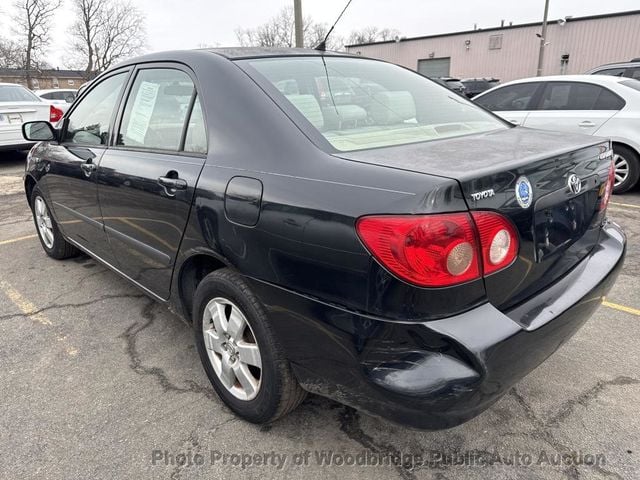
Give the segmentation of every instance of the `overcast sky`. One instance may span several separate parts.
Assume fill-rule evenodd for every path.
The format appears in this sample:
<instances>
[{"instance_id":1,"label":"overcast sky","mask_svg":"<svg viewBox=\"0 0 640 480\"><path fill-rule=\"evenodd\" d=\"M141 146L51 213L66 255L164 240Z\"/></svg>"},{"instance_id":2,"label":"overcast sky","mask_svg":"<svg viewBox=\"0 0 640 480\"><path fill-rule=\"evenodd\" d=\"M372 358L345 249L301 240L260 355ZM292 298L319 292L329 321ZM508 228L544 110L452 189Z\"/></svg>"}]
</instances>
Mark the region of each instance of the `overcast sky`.
<instances>
[{"instance_id":1,"label":"overcast sky","mask_svg":"<svg viewBox=\"0 0 640 480\"><path fill-rule=\"evenodd\" d=\"M545 0L354 0L334 32L338 35L347 36L350 31L372 25L397 29L406 37L472 29L475 22L481 28L499 26L501 19L514 24L541 21ZM293 4L293 0L131 0L147 16L148 51L197 48L200 44L225 46L238 44L234 31L237 27L248 28L264 22L285 6ZM551 0L549 18L558 19L567 16L580 16L640 9L640 1L634 0ZM56 18L53 33L53 42L48 59L55 66L65 67L65 32L73 19L68 0L63 0L66 5L61 8ZM302 0L304 16L309 15L316 21L331 24L346 4L346 0ZM0 32L8 33L11 29L9 0L0 0Z\"/></svg>"}]
</instances>

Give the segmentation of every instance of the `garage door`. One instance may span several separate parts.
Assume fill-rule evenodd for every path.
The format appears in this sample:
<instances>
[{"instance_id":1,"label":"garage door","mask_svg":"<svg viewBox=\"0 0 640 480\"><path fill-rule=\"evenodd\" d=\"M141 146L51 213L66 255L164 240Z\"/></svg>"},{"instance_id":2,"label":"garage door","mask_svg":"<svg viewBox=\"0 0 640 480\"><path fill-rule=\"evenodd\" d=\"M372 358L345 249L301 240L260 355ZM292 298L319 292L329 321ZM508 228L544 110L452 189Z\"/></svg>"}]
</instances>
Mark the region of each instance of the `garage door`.
<instances>
[{"instance_id":1,"label":"garage door","mask_svg":"<svg viewBox=\"0 0 640 480\"><path fill-rule=\"evenodd\" d=\"M423 75L429 77L445 77L449 76L450 70L450 56L445 58L438 58L418 60L418 72Z\"/></svg>"}]
</instances>

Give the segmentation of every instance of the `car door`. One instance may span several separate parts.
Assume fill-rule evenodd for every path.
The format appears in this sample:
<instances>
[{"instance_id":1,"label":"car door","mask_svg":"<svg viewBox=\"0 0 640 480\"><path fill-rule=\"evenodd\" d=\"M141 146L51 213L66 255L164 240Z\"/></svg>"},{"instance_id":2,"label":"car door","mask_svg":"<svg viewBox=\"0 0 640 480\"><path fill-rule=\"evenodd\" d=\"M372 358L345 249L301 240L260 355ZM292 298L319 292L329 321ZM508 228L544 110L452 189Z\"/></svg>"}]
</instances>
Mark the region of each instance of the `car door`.
<instances>
[{"instance_id":1,"label":"car door","mask_svg":"<svg viewBox=\"0 0 640 480\"><path fill-rule=\"evenodd\" d=\"M57 220L65 236L108 262L113 260L103 227L97 193L97 168L106 149L119 103L129 74L128 70L121 70L99 80L73 109L63 122L60 143L50 143L44 155L46 173L45 178L47 191Z\"/></svg>"},{"instance_id":2,"label":"car door","mask_svg":"<svg viewBox=\"0 0 640 480\"><path fill-rule=\"evenodd\" d=\"M493 90L474 99L475 102L488 109L515 125L523 125L530 111L531 106L535 101L538 90L541 84L540 82L527 82L502 86Z\"/></svg>"},{"instance_id":3,"label":"car door","mask_svg":"<svg viewBox=\"0 0 640 480\"><path fill-rule=\"evenodd\" d=\"M139 67L131 78L126 100L122 105L115 144L103 156L98 173L99 200L107 235L117 257L120 270L137 283L161 298L168 298L173 266L189 214L196 184L206 158L207 144L203 112L193 75L188 69L178 65L156 64Z\"/></svg>"},{"instance_id":4,"label":"car door","mask_svg":"<svg viewBox=\"0 0 640 480\"><path fill-rule=\"evenodd\" d=\"M624 101L617 95L608 89L599 85L582 82L566 82L547 82L534 111L529 114L525 122L527 127L575 133L593 134L624 105Z\"/></svg>"}]
</instances>

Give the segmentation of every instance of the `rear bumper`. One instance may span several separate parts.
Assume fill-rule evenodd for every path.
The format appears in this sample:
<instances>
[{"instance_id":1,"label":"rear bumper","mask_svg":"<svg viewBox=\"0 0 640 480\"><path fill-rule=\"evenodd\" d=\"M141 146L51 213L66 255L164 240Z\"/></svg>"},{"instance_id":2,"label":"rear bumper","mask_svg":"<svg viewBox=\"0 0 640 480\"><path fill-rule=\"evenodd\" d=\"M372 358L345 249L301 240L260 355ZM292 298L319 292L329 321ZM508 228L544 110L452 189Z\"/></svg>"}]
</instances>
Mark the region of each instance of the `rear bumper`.
<instances>
[{"instance_id":1,"label":"rear bumper","mask_svg":"<svg viewBox=\"0 0 640 480\"><path fill-rule=\"evenodd\" d=\"M34 142L30 142L24 139L20 125L14 126L15 125L8 126L0 126L0 150L19 149L27 149L34 145Z\"/></svg>"},{"instance_id":2,"label":"rear bumper","mask_svg":"<svg viewBox=\"0 0 640 480\"><path fill-rule=\"evenodd\" d=\"M508 388L535 368L572 336L594 312L615 281L624 261L626 240L621 230L612 223L603 229L600 242L586 258L558 282L512 310L503 313L488 303L462 314L440 320L422 323L391 322L354 313L253 280L253 287L267 308L277 334L302 386L308 390L407 426L426 429L437 429L455 426L479 414L497 400Z\"/></svg>"}]
</instances>

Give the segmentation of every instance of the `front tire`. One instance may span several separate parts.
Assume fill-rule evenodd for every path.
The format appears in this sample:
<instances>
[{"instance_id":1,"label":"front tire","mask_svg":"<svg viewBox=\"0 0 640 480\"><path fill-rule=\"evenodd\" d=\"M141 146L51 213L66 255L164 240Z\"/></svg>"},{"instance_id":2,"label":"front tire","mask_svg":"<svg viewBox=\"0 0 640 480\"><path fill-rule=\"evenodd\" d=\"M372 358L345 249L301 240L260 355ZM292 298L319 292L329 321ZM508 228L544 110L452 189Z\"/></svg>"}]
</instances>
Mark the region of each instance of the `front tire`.
<instances>
[{"instance_id":1,"label":"front tire","mask_svg":"<svg viewBox=\"0 0 640 480\"><path fill-rule=\"evenodd\" d=\"M613 145L614 155L615 181L613 193L618 194L625 193L634 187L637 183L640 176L640 159L637 153L632 150L628 147L620 145Z\"/></svg>"},{"instance_id":2,"label":"front tire","mask_svg":"<svg viewBox=\"0 0 640 480\"><path fill-rule=\"evenodd\" d=\"M297 383L290 366L277 341L262 306L242 277L229 269L220 269L206 276L199 284L194 295L193 324L196 345L205 371L218 395L231 410L249 422L261 424L271 422L295 409L305 399L306 393Z\"/></svg>"},{"instance_id":3,"label":"front tire","mask_svg":"<svg viewBox=\"0 0 640 480\"><path fill-rule=\"evenodd\" d=\"M35 186L32 192L30 205L31 204L34 221L40 242L47 255L55 259L62 260L78 255L79 251L64 238L50 212L49 207L39 187Z\"/></svg>"}]
</instances>

